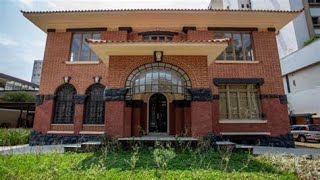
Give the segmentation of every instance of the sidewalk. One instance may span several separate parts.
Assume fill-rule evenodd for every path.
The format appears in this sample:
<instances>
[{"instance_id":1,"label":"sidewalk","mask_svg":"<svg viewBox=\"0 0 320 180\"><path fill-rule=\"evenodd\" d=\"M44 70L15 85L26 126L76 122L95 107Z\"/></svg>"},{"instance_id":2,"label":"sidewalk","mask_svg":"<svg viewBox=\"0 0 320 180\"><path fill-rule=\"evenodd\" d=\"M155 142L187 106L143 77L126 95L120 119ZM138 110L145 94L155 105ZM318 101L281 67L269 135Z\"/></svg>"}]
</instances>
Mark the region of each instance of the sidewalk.
<instances>
[{"instance_id":1,"label":"sidewalk","mask_svg":"<svg viewBox=\"0 0 320 180\"><path fill-rule=\"evenodd\" d=\"M2 155L19 154L37 154L54 153L52 152L60 153L64 153L64 147L67 146L71 146L69 145L54 145L34 146L30 146L26 144L27 145L10 146L0 147L0 154ZM264 154L283 154L304 155L310 155L320 157L320 149L312 148L301 147L293 148L270 147L260 146L251 146L254 148L253 153L253 154L257 155ZM74 146L81 146L78 144L74 144Z\"/></svg>"}]
</instances>

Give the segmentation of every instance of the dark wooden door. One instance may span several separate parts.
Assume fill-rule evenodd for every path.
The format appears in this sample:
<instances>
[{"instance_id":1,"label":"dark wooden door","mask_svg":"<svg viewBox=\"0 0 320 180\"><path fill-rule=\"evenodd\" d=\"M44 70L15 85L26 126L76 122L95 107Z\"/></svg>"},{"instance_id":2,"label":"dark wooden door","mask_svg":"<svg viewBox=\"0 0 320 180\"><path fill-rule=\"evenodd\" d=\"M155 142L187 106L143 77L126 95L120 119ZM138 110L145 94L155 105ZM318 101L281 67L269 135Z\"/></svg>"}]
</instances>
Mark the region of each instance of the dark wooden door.
<instances>
[{"instance_id":1,"label":"dark wooden door","mask_svg":"<svg viewBox=\"0 0 320 180\"><path fill-rule=\"evenodd\" d=\"M162 94L158 93L151 96L149 102L149 133L167 133L167 100L165 96Z\"/></svg>"}]
</instances>

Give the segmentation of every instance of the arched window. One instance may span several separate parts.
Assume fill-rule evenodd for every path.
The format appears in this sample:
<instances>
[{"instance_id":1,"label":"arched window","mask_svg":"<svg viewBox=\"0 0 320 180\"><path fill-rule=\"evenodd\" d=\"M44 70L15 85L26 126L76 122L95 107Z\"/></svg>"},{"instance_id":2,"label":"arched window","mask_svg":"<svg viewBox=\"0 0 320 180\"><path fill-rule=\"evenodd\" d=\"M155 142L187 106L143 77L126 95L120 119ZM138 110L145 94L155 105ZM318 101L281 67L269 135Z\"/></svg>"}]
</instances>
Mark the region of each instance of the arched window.
<instances>
[{"instance_id":1,"label":"arched window","mask_svg":"<svg viewBox=\"0 0 320 180\"><path fill-rule=\"evenodd\" d=\"M103 94L105 87L102 85L98 83L89 87L87 91L86 92L87 98L86 96L85 107L85 113L84 124L102 124L104 123L105 103L103 98Z\"/></svg>"},{"instance_id":2,"label":"arched window","mask_svg":"<svg viewBox=\"0 0 320 180\"><path fill-rule=\"evenodd\" d=\"M189 95L187 88L191 88L191 82L187 74L181 69L173 65L164 63L150 63L152 64L147 64L140 67L135 70L130 74L126 83L126 87L129 89L127 97L131 96L135 94L150 93L158 93L156 92L165 93L180 94L185 95L187 99Z\"/></svg>"},{"instance_id":3,"label":"arched window","mask_svg":"<svg viewBox=\"0 0 320 180\"><path fill-rule=\"evenodd\" d=\"M76 93L74 86L71 86L73 85L67 83L59 87L56 92L55 111L53 122L53 123L64 124L73 124L74 110L75 106L74 97Z\"/></svg>"}]
</instances>

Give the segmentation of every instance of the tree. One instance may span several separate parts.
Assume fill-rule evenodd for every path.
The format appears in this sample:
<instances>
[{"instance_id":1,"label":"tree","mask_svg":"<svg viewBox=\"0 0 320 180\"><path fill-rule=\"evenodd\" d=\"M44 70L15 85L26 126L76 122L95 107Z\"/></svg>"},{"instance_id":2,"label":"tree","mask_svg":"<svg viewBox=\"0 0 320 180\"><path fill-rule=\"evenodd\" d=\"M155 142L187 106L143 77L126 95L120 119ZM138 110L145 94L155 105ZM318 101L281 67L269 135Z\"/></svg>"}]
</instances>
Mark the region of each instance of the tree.
<instances>
[{"instance_id":1,"label":"tree","mask_svg":"<svg viewBox=\"0 0 320 180\"><path fill-rule=\"evenodd\" d=\"M35 102L35 96L30 92L24 92L18 91L16 92L4 92L0 97L0 101L9 102Z\"/></svg>"}]
</instances>

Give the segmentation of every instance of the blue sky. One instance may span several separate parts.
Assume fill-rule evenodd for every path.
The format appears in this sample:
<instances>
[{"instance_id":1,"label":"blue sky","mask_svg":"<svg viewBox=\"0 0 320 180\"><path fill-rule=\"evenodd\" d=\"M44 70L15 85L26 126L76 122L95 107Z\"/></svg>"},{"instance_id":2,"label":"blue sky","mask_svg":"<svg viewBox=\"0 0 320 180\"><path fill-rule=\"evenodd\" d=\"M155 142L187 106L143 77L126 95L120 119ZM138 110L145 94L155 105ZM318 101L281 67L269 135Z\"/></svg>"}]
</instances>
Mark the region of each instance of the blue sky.
<instances>
[{"instance_id":1,"label":"blue sky","mask_svg":"<svg viewBox=\"0 0 320 180\"><path fill-rule=\"evenodd\" d=\"M82 9L111 9L134 8L207 8L209 4L210 0L0 0L0 73L4 73L13 76L29 81L31 80L32 69L34 60L43 59L44 50L46 38L46 34L26 19L20 12L20 10L30 10L34 11L43 10L59 10Z\"/></svg>"}]
</instances>

